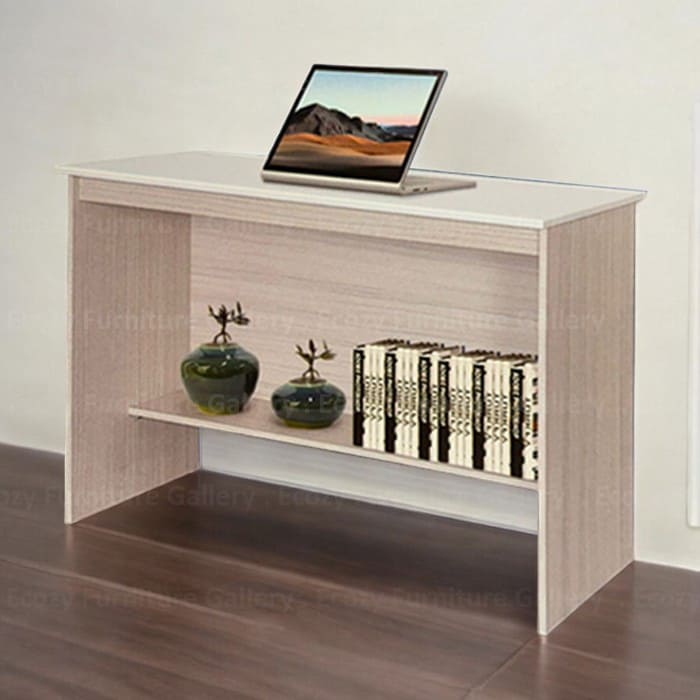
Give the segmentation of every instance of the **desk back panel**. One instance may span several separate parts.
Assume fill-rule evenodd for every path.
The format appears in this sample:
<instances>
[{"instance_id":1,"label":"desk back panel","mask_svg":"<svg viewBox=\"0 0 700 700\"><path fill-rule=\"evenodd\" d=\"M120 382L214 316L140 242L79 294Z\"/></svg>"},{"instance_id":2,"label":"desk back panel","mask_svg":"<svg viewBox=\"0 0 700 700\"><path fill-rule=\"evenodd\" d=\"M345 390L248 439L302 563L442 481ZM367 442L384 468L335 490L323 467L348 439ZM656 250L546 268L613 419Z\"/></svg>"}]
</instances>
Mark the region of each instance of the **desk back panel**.
<instances>
[{"instance_id":1,"label":"desk back panel","mask_svg":"<svg viewBox=\"0 0 700 700\"><path fill-rule=\"evenodd\" d=\"M207 305L231 304L239 299L253 322L247 327L233 329L237 340L261 359L261 377L257 396L269 395L276 386L301 373L304 364L293 353L294 345L310 338L325 339L337 353L337 359L320 367L325 377L350 393L352 348L357 344L392 336L509 351L537 352L538 262L534 256L407 242L397 245L396 241L320 231L204 217L193 217L191 259L191 344L209 341L217 328L207 314Z\"/></svg>"}]
</instances>

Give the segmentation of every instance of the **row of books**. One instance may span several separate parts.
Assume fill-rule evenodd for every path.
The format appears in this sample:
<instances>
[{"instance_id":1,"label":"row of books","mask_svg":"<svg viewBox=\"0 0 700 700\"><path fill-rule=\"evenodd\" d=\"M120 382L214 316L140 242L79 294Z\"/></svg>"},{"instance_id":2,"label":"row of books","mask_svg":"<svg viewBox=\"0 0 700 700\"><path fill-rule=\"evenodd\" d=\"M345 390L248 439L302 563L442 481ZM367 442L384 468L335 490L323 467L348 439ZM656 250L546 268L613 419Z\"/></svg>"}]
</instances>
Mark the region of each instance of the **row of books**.
<instances>
[{"instance_id":1,"label":"row of books","mask_svg":"<svg viewBox=\"0 0 700 700\"><path fill-rule=\"evenodd\" d=\"M535 356L520 354L503 354L482 350L466 350L461 346L449 347L435 343L414 343L399 339L385 339L376 342L358 345L353 352L353 440L355 445L402 455L533 480L538 478L537 457L538 389L537 360Z\"/></svg>"}]
</instances>

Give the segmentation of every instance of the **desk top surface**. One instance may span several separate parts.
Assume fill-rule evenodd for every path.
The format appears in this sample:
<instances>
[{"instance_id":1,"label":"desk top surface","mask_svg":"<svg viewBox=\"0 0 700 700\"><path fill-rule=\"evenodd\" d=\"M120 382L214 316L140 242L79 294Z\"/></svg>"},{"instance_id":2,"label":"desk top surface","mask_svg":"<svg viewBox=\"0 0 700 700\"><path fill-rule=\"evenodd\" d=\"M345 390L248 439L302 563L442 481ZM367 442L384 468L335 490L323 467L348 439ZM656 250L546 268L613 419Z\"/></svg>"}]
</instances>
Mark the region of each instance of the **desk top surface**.
<instances>
[{"instance_id":1,"label":"desk top surface","mask_svg":"<svg viewBox=\"0 0 700 700\"><path fill-rule=\"evenodd\" d=\"M146 156L60 166L60 171L81 177L233 195L255 198L388 213L538 229L543 228L640 201L645 195L645 191L577 185L421 170L411 172L454 178L466 177L477 182L476 188L403 196L326 188L263 182L260 177L263 157L198 151Z\"/></svg>"}]
</instances>

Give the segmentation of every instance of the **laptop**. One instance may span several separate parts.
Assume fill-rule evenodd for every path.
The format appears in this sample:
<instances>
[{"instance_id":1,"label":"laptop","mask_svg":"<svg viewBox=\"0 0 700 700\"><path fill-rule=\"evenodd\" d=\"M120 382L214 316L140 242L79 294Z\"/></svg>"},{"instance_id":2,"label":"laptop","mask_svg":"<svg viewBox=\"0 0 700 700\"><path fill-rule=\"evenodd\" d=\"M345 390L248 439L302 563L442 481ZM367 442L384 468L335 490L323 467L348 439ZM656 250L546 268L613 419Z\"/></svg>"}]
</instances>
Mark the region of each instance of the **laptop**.
<instances>
[{"instance_id":1,"label":"laptop","mask_svg":"<svg viewBox=\"0 0 700 700\"><path fill-rule=\"evenodd\" d=\"M261 172L263 180L268 181L354 189L396 194L407 194L473 187L476 182L463 178L444 178L410 174L409 168L447 75L445 70L319 65L312 67L270 152Z\"/></svg>"}]
</instances>

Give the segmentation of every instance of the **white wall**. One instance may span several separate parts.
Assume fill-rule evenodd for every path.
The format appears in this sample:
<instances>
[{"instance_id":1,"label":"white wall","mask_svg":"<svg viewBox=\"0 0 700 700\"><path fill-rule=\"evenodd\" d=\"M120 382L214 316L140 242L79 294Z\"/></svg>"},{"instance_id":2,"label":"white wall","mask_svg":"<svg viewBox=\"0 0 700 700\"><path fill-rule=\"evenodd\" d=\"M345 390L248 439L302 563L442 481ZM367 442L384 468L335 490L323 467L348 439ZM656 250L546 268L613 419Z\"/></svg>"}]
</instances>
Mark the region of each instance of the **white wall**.
<instances>
[{"instance_id":1,"label":"white wall","mask_svg":"<svg viewBox=\"0 0 700 700\"><path fill-rule=\"evenodd\" d=\"M419 157L420 164L479 172L648 188L650 195L639 212L637 375L637 553L640 558L700 569L700 532L686 526L687 257L691 200L691 106L700 92L699 5L696 0L562 0L355 1L350 4L311 0L213 2L175 0L77 0L20 2L0 0L0 132L3 146L0 191L0 305L0 440L55 450L62 449L64 404L65 180L51 169L55 163L172 150L199 149L265 152L307 68L313 61L443 66L451 73Z\"/></svg>"}]
</instances>

